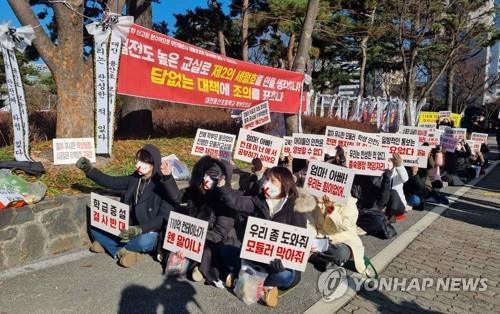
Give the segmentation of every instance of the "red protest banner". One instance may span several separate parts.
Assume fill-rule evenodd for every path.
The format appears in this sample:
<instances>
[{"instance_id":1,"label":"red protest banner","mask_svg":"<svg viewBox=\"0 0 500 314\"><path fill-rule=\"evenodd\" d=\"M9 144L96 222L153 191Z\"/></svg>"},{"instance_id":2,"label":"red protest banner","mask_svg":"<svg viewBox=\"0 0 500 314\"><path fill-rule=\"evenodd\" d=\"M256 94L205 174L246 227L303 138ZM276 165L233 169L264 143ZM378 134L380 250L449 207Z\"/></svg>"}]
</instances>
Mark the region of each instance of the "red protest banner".
<instances>
[{"instance_id":1,"label":"red protest banner","mask_svg":"<svg viewBox=\"0 0 500 314\"><path fill-rule=\"evenodd\" d=\"M196 105L218 107L234 109L246 109L264 101L268 101L270 110L274 112L295 113L299 112L304 74L249 63L226 57L194 46L134 24L124 45L122 51L117 90L119 94Z\"/></svg>"}]
</instances>

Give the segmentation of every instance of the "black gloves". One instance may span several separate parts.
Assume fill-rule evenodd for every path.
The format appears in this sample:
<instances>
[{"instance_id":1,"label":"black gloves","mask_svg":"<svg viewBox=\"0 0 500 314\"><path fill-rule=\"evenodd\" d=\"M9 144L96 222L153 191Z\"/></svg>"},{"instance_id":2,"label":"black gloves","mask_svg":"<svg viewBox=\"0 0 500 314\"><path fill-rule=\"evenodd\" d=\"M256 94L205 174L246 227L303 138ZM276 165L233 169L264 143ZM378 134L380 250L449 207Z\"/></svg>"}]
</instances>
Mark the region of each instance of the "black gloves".
<instances>
[{"instance_id":1,"label":"black gloves","mask_svg":"<svg viewBox=\"0 0 500 314\"><path fill-rule=\"evenodd\" d=\"M283 262L279 259L274 259L274 260L270 262L270 266L273 271L278 272L282 272L286 270L282 263Z\"/></svg>"},{"instance_id":2,"label":"black gloves","mask_svg":"<svg viewBox=\"0 0 500 314\"><path fill-rule=\"evenodd\" d=\"M88 173L92 168L93 167L90 161L90 160L85 157L81 157L76 163L76 167L83 171L84 173Z\"/></svg>"}]
</instances>

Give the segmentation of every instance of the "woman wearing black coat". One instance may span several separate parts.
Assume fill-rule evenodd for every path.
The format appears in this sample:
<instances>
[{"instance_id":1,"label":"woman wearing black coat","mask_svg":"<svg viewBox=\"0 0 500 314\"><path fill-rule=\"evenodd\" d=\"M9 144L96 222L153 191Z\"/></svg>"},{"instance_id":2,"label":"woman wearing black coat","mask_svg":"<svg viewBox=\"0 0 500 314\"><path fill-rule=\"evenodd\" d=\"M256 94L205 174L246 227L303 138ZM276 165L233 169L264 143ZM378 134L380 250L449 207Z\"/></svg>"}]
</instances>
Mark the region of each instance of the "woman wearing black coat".
<instances>
[{"instance_id":1,"label":"woman wearing black coat","mask_svg":"<svg viewBox=\"0 0 500 314\"><path fill-rule=\"evenodd\" d=\"M224 285L220 279L220 272L226 273L225 269L220 267L220 250L224 245L241 246L236 236L235 223L237 217L236 212L230 208L221 200L217 187L225 186L230 186L232 174L232 165L225 161L215 159L209 156L204 156L194 165L189 186L184 192L181 198L183 205L176 210L192 217L208 221L209 225L202 259L199 267L194 267L191 276L196 281L201 281L204 277L206 282L220 288L224 288Z\"/></svg>"},{"instance_id":2,"label":"woman wearing black coat","mask_svg":"<svg viewBox=\"0 0 500 314\"><path fill-rule=\"evenodd\" d=\"M106 251L114 258L119 258L119 264L125 267L130 267L136 264L142 257L142 253L155 251L159 232L165 220L168 220L169 212L178 204L179 192L177 185L171 174L171 170L167 162L162 164L160 151L155 145L146 145L136 153L136 171L129 176L108 176L92 166L89 160L82 156L75 165L84 172L88 178L100 185L107 188L124 192L121 202L130 206L130 228L122 231L118 238L96 228L91 227L91 234L95 241L89 249L94 252L99 253Z\"/></svg>"},{"instance_id":3,"label":"woman wearing black coat","mask_svg":"<svg viewBox=\"0 0 500 314\"><path fill-rule=\"evenodd\" d=\"M252 216L298 227L306 228L307 222L305 213L295 211L295 202L298 196L298 192L291 172L286 167L275 167L268 170L266 174L268 181L264 184L262 193L256 196L245 196L229 187L223 187L219 189L222 200L230 207L236 211L241 215ZM268 265L259 263L255 263L266 270L268 274L264 284L266 287L264 300L267 305L272 306L277 306L277 299L278 289L288 289L297 284L300 280L300 272L289 269L285 269L280 259L275 259ZM242 240L245 228L243 223L240 229L239 227L238 239Z\"/></svg>"}]
</instances>

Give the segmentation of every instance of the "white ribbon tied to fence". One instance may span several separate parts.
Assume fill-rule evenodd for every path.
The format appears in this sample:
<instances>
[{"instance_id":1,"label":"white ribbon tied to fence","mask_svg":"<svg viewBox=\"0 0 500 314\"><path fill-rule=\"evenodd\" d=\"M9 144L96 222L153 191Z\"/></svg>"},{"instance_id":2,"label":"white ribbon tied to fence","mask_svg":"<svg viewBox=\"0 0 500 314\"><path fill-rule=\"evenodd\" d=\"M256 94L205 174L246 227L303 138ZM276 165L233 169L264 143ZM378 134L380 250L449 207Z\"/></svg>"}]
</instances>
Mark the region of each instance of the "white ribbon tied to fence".
<instances>
[{"instance_id":1,"label":"white ribbon tied to fence","mask_svg":"<svg viewBox=\"0 0 500 314\"><path fill-rule=\"evenodd\" d=\"M22 80L16 56L15 51L24 52L27 47L30 46L32 41L35 37L33 28L29 25L18 28L13 28L8 23L0 25L0 44L2 51L5 69L9 100L13 122L14 142L14 156L17 161L33 161L29 154L29 132L28 115Z\"/></svg>"},{"instance_id":2,"label":"white ribbon tied to fence","mask_svg":"<svg viewBox=\"0 0 500 314\"><path fill-rule=\"evenodd\" d=\"M117 78L122 41L126 39L134 21L133 16L121 16L111 13L107 13L103 21L93 23L86 25L87 32L94 36L95 72L96 121L96 154L111 154L113 139ZM108 41L109 43L109 56L108 53Z\"/></svg>"}]
</instances>

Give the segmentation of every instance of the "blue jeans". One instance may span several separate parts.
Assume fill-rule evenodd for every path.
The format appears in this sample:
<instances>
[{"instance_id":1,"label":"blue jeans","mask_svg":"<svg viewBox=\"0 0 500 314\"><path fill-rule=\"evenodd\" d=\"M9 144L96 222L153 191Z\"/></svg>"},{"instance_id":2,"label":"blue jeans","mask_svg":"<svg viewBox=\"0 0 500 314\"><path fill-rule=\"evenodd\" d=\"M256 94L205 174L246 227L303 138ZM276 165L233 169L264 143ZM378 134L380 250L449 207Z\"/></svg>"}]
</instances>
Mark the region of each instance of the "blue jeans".
<instances>
[{"instance_id":1,"label":"blue jeans","mask_svg":"<svg viewBox=\"0 0 500 314\"><path fill-rule=\"evenodd\" d=\"M406 195L406 200L408 205L412 207L418 207L422 201L420 197L414 194L410 194L412 195Z\"/></svg>"},{"instance_id":2,"label":"blue jeans","mask_svg":"<svg viewBox=\"0 0 500 314\"><path fill-rule=\"evenodd\" d=\"M263 269L268 275L264 283L264 286L276 287L280 289L286 289L290 287L294 282L298 273L294 270L285 269L287 270L280 272L274 271L269 265L261 263L245 260L246 263L253 267L254 265Z\"/></svg>"},{"instance_id":3,"label":"blue jeans","mask_svg":"<svg viewBox=\"0 0 500 314\"><path fill-rule=\"evenodd\" d=\"M150 232L133 237L128 243L120 242L120 238L95 228L91 228L90 232L94 240L101 244L106 251L114 258L116 258L119 251L124 248L130 251L143 253L146 252L151 252L155 250L157 245L158 233L156 232Z\"/></svg>"}]
</instances>

